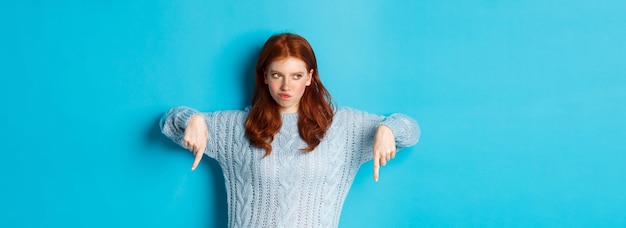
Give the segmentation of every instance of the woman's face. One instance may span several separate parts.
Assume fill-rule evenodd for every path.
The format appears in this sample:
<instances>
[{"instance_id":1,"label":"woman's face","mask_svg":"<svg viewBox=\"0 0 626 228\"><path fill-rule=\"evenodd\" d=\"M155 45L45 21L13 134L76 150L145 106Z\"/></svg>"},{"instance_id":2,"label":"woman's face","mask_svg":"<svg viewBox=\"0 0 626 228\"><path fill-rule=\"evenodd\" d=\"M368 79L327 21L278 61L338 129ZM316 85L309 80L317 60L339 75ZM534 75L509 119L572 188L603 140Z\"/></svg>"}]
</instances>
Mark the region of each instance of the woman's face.
<instances>
[{"instance_id":1,"label":"woman's face","mask_svg":"<svg viewBox=\"0 0 626 228\"><path fill-rule=\"evenodd\" d=\"M265 73L265 82L268 86L270 94L279 106L279 112L284 113L294 113L298 111L299 104L305 90L311 83L313 73L313 69L307 72L307 66L302 60L292 57L272 61Z\"/></svg>"}]
</instances>

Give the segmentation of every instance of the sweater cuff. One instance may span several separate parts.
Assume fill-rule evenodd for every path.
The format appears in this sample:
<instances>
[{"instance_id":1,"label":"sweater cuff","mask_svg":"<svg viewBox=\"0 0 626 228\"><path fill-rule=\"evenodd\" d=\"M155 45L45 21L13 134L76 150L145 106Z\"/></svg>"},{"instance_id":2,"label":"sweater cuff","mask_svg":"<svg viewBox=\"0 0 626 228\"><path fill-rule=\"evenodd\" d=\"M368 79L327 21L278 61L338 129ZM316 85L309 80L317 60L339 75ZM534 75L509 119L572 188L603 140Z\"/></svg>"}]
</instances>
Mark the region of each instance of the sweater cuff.
<instances>
[{"instance_id":1,"label":"sweater cuff","mask_svg":"<svg viewBox=\"0 0 626 228\"><path fill-rule=\"evenodd\" d=\"M389 116L384 119L379 125L383 125L389 127L393 132L396 143L399 148L407 147L415 145L418 142L420 134L420 130L418 125L416 121L409 117L405 115L396 113Z\"/></svg>"},{"instance_id":2,"label":"sweater cuff","mask_svg":"<svg viewBox=\"0 0 626 228\"><path fill-rule=\"evenodd\" d=\"M175 109L179 109L175 119L175 124L182 130L186 129L186 127L188 123L190 118L194 115L200 113L194 109L186 107L179 107Z\"/></svg>"},{"instance_id":3,"label":"sweater cuff","mask_svg":"<svg viewBox=\"0 0 626 228\"><path fill-rule=\"evenodd\" d=\"M160 123L161 129L163 133L169 136L174 136L183 133L191 116L200 113L194 109L187 107L181 106L172 108L161 117Z\"/></svg>"}]
</instances>

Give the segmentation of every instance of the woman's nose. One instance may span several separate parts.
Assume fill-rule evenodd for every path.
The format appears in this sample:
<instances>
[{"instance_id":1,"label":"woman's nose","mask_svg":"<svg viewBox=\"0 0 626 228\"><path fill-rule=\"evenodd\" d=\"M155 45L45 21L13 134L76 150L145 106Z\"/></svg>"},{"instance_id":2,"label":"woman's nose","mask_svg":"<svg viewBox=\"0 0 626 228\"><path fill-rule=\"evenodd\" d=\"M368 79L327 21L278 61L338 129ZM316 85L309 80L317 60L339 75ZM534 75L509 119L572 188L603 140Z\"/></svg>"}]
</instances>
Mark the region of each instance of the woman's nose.
<instances>
[{"instance_id":1,"label":"woman's nose","mask_svg":"<svg viewBox=\"0 0 626 228\"><path fill-rule=\"evenodd\" d=\"M285 78L283 80L280 88L282 89L280 90L287 91L289 88L289 80Z\"/></svg>"}]
</instances>

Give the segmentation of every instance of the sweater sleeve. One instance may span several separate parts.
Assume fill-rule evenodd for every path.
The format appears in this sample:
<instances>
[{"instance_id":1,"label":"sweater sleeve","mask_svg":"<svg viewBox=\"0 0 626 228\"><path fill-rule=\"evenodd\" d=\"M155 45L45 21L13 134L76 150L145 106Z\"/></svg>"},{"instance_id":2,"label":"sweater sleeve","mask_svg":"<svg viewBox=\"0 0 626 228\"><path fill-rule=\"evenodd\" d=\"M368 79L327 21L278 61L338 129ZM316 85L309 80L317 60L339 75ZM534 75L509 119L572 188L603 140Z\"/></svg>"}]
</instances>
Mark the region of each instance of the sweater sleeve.
<instances>
[{"instance_id":1,"label":"sweater sleeve","mask_svg":"<svg viewBox=\"0 0 626 228\"><path fill-rule=\"evenodd\" d=\"M378 125L383 125L388 127L392 130L396 142L396 146L398 150L405 147L409 147L415 145L419 140L420 134L421 132L418 124L415 120L408 116L403 114L396 113L384 118L385 119Z\"/></svg>"},{"instance_id":2,"label":"sweater sleeve","mask_svg":"<svg viewBox=\"0 0 626 228\"><path fill-rule=\"evenodd\" d=\"M183 147L183 140L185 132L186 127L190 118L196 114L200 114L204 116L205 121L209 119L212 113L201 113L194 109L187 107L181 106L179 107L175 107L171 109L162 116L160 120L160 127L163 134L179 145ZM210 125L209 127L207 123L207 129L210 129ZM207 147L211 146L207 144Z\"/></svg>"},{"instance_id":3,"label":"sweater sleeve","mask_svg":"<svg viewBox=\"0 0 626 228\"><path fill-rule=\"evenodd\" d=\"M160 120L160 124L161 132L176 143L182 146L182 141L187 124L191 116L200 113L196 110L188 107L181 106L172 108L162 116Z\"/></svg>"},{"instance_id":4,"label":"sweater sleeve","mask_svg":"<svg viewBox=\"0 0 626 228\"><path fill-rule=\"evenodd\" d=\"M160 125L162 133L179 145L185 147L182 145L186 127L189 120L193 115L198 114L203 115L207 128L207 144L204 152L206 155L219 161L226 153L230 153L241 149L247 141L245 134L244 122L248 112L236 110L209 112L199 112L192 108L182 106L171 109L163 115L160 121Z\"/></svg>"},{"instance_id":5,"label":"sweater sleeve","mask_svg":"<svg viewBox=\"0 0 626 228\"><path fill-rule=\"evenodd\" d=\"M346 114L343 118L351 122L353 127L352 132L355 141L351 144L356 147L352 150L357 154L355 154L362 163L373 159L373 143L376 130L379 125L384 125L390 128L394 134L397 150L415 145L419 141L420 131L419 126L415 120L406 115L397 113L386 116L378 115L344 107Z\"/></svg>"}]
</instances>

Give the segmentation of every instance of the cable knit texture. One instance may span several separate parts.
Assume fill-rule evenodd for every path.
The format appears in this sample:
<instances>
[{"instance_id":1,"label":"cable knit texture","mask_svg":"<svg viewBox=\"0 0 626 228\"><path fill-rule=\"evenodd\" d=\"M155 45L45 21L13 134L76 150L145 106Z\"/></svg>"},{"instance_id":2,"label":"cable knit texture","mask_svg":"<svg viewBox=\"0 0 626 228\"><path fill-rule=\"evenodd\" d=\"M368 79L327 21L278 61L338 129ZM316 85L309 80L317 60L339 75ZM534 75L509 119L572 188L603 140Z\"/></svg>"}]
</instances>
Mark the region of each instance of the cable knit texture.
<instances>
[{"instance_id":1,"label":"cable knit texture","mask_svg":"<svg viewBox=\"0 0 626 228\"><path fill-rule=\"evenodd\" d=\"M382 124L391 128L394 134L398 149L416 144L421 133L417 124L411 117L400 114L393 114L387 117L372 114L349 108L338 108L332 124L325 137L315 150L309 153L298 150L306 147L306 143L299 137L297 125L298 114L282 114L283 125L272 141L273 152L263 159L264 150L251 146L245 135L244 123L248 111L221 111L210 113L201 113L205 118L208 129L208 140L205 154L217 160L224 173L228 202L229 227L337 227L342 206L359 167L372 158L373 139L378 125ZM200 112L188 107L176 107L168 111L163 117L160 122L162 132L181 146L185 128L190 117Z\"/></svg>"}]
</instances>

